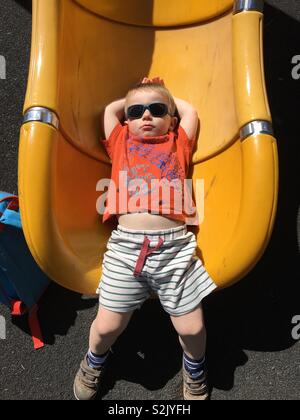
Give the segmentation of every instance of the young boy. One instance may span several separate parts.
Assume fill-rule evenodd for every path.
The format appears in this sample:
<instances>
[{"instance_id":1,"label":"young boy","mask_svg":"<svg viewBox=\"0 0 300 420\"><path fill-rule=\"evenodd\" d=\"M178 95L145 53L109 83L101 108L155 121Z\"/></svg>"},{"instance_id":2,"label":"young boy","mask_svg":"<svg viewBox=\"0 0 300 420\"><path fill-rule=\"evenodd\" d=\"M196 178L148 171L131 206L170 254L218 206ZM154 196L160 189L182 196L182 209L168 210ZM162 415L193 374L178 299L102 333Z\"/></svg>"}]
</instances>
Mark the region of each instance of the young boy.
<instances>
[{"instance_id":1,"label":"young boy","mask_svg":"<svg viewBox=\"0 0 300 420\"><path fill-rule=\"evenodd\" d=\"M81 364L74 383L74 393L77 400L91 400L95 398L100 385L104 367L112 345L127 326L135 310L140 308L152 291L156 292L164 309L170 316L183 350L183 396L185 400L208 400L205 361L206 333L201 302L216 286L195 253L197 245L195 235L187 230L187 215L186 208L180 212L175 211L178 204L173 195L168 200L151 199L151 214L149 208L150 191L144 187L151 183L151 194L155 188L155 180L171 182L177 180L181 186L186 177L196 138L198 119L196 110L185 101L172 97L161 78L145 79L141 83L129 91L125 99L118 100L107 106L104 114L105 148L112 161L112 180L115 186L108 191L107 204L103 217L104 222L114 214L118 217L118 226L109 239L103 262L103 273L99 287L99 311L90 331L89 350ZM137 195L135 189L127 186L137 180L145 182ZM131 200L131 211L120 211L125 198ZM119 176L121 171L127 177L124 186ZM142 207L136 206L136 197L143 203ZM177 106L180 124L177 130L178 119L175 115Z\"/></svg>"}]
</instances>

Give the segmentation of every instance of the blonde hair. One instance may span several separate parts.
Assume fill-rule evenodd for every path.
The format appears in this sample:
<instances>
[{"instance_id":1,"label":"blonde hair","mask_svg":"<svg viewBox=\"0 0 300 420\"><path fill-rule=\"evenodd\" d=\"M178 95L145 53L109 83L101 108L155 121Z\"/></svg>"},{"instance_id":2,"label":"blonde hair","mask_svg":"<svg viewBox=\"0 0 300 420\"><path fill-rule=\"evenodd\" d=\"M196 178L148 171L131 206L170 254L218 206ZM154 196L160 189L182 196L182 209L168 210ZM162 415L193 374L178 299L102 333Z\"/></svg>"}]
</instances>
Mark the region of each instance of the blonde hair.
<instances>
[{"instance_id":1,"label":"blonde hair","mask_svg":"<svg viewBox=\"0 0 300 420\"><path fill-rule=\"evenodd\" d=\"M131 94L132 94L138 91L154 91L159 93L163 96L164 96L167 101L168 108L171 115L174 116L176 112L176 105L173 97L168 89L160 84L156 83L139 83L129 90L126 96L125 106L126 112L127 110L128 100Z\"/></svg>"}]
</instances>

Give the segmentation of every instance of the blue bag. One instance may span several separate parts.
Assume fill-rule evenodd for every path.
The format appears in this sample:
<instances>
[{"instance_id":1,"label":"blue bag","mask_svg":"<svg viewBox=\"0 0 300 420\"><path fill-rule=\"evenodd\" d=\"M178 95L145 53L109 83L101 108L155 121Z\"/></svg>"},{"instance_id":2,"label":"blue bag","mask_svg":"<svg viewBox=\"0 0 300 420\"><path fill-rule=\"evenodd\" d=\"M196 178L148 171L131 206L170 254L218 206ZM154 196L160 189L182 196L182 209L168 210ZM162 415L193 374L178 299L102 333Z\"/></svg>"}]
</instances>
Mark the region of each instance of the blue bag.
<instances>
[{"instance_id":1,"label":"blue bag","mask_svg":"<svg viewBox=\"0 0 300 420\"><path fill-rule=\"evenodd\" d=\"M32 256L27 245L23 234L19 210L18 197L4 192L0 192L0 302L10 307L12 315L21 315L25 313L29 313L29 324L30 326L35 348L43 347L43 343L40 329L37 317L37 302L45 290L49 283L49 279L37 265Z\"/></svg>"}]
</instances>

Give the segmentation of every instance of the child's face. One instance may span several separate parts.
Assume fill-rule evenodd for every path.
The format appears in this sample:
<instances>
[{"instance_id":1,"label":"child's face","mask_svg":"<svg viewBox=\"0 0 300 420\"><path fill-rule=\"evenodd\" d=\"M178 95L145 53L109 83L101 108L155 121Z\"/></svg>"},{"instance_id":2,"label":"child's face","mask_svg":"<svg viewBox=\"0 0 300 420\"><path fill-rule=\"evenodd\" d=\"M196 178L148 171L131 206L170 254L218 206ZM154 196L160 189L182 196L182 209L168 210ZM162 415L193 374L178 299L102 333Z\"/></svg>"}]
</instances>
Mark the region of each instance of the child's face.
<instances>
[{"instance_id":1,"label":"child's face","mask_svg":"<svg viewBox=\"0 0 300 420\"><path fill-rule=\"evenodd\" d=\"M137 136L147 137L154 136L159 136L167 134L170 131L174 130L177 122L177 118L173 117L168 114L163 117L153 117L149 109L146 109L143 115L139 118L130 120L125 120L128 125L130 134ZM149 104L153 102L159 102L164 103L168 105L165 97L159 93L154 91L138 91L131 94L127 101L126 111L129 106L139 104Z\"/></svg>"}]
</instances>

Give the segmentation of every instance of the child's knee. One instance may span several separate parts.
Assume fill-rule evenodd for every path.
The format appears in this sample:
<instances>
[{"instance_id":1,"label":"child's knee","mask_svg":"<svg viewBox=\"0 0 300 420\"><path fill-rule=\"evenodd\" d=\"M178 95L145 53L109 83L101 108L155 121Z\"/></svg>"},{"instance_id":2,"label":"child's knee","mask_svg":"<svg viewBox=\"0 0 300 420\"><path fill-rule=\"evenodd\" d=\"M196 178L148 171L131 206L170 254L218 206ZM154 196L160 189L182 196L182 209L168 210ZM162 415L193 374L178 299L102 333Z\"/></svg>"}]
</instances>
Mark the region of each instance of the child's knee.
<instances>
[{"instance_id":1,"label":"child's knee","mask_svg":"<svg viewBox=\"0 0 300 420\"><path fill-rule=\"evenodd\" d=\"M104 324L103 322L96 322L95 320L94 325L95 329L98 335L102 337L107 337L117 335L121 333L122 331L122 329L120 325L112 323L108 323Z\"/></svg>"},{"instance_id":2,"label":"child's knee","mask_svg":"<svg viewBox=\"0 0 300 420\"><path fill-rule=\"evenodd\" d=\"M194 324L188 325L190 324L181 325L176 328L178 334L183 337L186 336L198 336L206 333L205 326L202 324L204 323L196 323L198 324Z\"/></svg>"},{"instance_id":3,"label":"child's knee","mask_svg":"<svg viewBox=\"0 0 300 420\"><path fill-rule=\"evenodd\" d=\"M94 326L97 332L101 336L108 336L121 334L128 324L132 314L130 313L117 313L105 310L99 310L98 316L94 322Z\"/></svg>"},{"instance_id":4,"label":"child's knee","mask_svg":"<svg viewBox=\"0 0 300 420\"><path fill-rule=\"evenodd\" d=\"M207 333L206 332L204 321L202 317L200 316L192 316L189 314L178 317L171 317L171 319L175 329L179 335L183 337L186 336L197 336L203 334Z\"/></svg>"}]
</instances>

